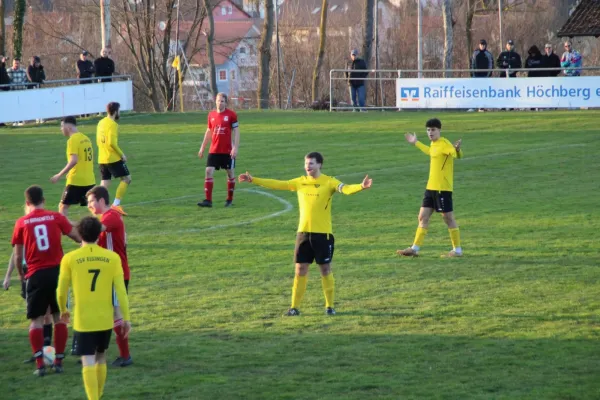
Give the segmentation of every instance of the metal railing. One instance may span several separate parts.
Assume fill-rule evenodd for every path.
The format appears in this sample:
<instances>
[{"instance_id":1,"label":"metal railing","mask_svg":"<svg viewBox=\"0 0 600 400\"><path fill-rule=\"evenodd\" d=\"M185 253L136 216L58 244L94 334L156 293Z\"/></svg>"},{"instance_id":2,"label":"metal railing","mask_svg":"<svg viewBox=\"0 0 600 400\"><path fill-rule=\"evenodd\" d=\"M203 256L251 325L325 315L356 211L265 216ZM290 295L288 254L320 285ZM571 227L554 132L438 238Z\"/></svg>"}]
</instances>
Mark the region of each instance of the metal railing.
<instances>
[{"instance_id":1,"label":"metal railing","mask_svg":"<svg viewBox=\"0 0 600 400\"><path fill-rule=\"evenodd\" d=\"M376 90L380 96L375 100L376 106L364 106L365 109L390 110L397 110L399 106L395 105L385 106L386 101L385 94L388 92L393 92L395 97L395 83L397 79L405 78L423 78L427 75L427 78L443 78L447 79L464 78L468 78L479 79L472 74L487 72L497 76L491 76L488 78L508 78L512 73L533 72L543 72L558 71L559 73L568 70L575 70L582 71L582 73L600 71L600 66L592 66L590 67L534 68L480 69L398 69L395 70L387 69L378 70L372 69L359 70L355 69L331 69L329 76L330 80L329 85L329 110L352 110L356 108L352 104L341 101L336 101L336 94L334 83L342 81L346 82L350 79L344 75L347 73L356 72L365 72L376 75L363 78L355 78L366 81L377 81L377 85ZM341 98L348 98L348 85L343 89L336 92ZM393 88L385 90L384 86L385 82L393 82ZM558 75L556 76L548 76L545 78L564 77L566 75ZM347 104L344 106L337 106L333 104ZM380 102L376 100L381 100L381 106L377 105ZM339 95L343 91L344 96ZM591 75L600 75L600 74L588 74Z\"/></svg>"},{"instance_id":2,"label":"metal railing","mask_svg":"<svg viewBox=\"0 0 600 400\"><path fill-rule=\"evenodd\" d=\"M0 85L0 92L5 88L9 88L9 90L25 90L31 87L37 88L41 88L63 86L84 83L109 83L115 80L132 80L131 75L116 75L108 77L75 78L59 80L47 80L42 83L30 82L29 81L21 83L13 83ZM26 89L10 89L14 87L24 87L25 85Z\"/></svg>"}]
</instances>

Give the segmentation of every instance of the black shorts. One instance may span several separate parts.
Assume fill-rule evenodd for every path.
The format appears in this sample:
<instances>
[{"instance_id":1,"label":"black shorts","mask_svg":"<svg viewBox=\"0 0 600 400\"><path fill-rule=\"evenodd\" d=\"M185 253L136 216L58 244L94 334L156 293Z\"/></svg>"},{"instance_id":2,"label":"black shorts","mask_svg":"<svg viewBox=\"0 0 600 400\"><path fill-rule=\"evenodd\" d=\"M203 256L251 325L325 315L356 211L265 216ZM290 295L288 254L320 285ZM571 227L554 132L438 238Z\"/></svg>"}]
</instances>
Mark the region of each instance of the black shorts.
<instances>
[{"instance_id":1,"label":"black shorts","mask_svg":"<svg viewBox=\"0 0 600 400\"><path fill-rule=\"evenodd\" d=\"M34 319L45 315L49 306L53 314L59 311L56 295L59 273L59 266L47 268L40 269L27 279L26 290L27 314L27 319Z\"/></svg>"},{"instance_id":2,"label":"black shorts","mask_svg":"<svg viewBox=\"0 0 600 400\"><path fill-rule=\"evenodd\" d=\"M111 180L112 177L118 178L125 177L130 175L127 165L121 160L113 163L105 164L99 164L100 173L101 177L101 180Z\"/></svg>"},{"instance_id":3,"label":"black shorts","mask_svg":"<svg viewBox=\"0 0 600 400\"><path fill-rule=\"evenodd\" d=\"M78 204L81 206L87 206L87 192L92 189L94 185L87 186L83 186L67 185L64 191L62 196L61 203L67 205L73 205Z\"/></svg>"},{"instance_id":4,"label":"black shorts","mask_svg":"<svg viewBox=\"0 0 600 400\"><path fill-rule=\"evenodd\" d=\"M225 169L227 170L235 168L235 159L231 158L230 154L225 154L209 153L207 161L207 167L214 167L216 170Z\"/></svg>"},{"instance_id":5,"label":"black shorts","mask_svg":"<svg viewBox=\"0 0 600 400\"><path fill-rule=\"evenodd\" d=\"M295 249L295 263L306 263L310 264L314 261L319 265L331 263L333 258L334 250L334 237L332 234L299 232L297 234Z\"/></svg>"},{"instance_id":6,"label":"black shorts","mask_svg":"<svg viewBox=\"0 0 600 400\"><path fill-rule=\"evenodd\" d=\"M108 349L110 341L112 329L103 331L83 332L74 331L73 339L72 354L79 356L89 356L94 355L97 353L103 353Z\"/></svg>"},{"instance_id":7,"label":"black shorts","mask_svg":"<svg viewBox=\"0 0 600 400\"><path fill-rule=\"evenodd\" d=\"M433 208L437 212L447 213L453 211L452 191L439 191L425 190L422 207L427 208Z\"/></svg>"}]
</instances>

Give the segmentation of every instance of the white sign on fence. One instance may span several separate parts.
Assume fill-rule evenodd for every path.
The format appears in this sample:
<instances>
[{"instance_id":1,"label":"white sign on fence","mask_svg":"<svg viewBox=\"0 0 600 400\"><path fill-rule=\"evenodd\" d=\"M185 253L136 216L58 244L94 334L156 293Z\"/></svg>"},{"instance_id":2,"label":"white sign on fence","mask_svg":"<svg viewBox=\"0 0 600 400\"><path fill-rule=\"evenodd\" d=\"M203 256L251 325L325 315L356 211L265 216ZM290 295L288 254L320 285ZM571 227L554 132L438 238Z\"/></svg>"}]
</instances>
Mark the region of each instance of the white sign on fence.
<instances>
[{"instance_id":1,"label":"white sign on fence","mask_svg":"<svg viewBox=\"0 0 600 400\"><path fill-rule=\"evenodd\" d=\"M97 113L106 111L106 105L110 102L119 102L122 110L133 110L133 100L132 81L125 81L76 85L36 89L12 91L0 91L0 122L28 121L38 119L60 118L65 116Z\"/></svg>"},{"instance_id":2,"label":"white sign on fence","mask_svg":"<svg viewBox=\"0 0 600 400\"><path fill-rule=\"evenodd\" d=\"M473 78L397 79L396 95L398 108L541 108L548 107L552 108L573 107L600 107L600 77L584 77L524 78Z\"/></svg>"}]
</instances>

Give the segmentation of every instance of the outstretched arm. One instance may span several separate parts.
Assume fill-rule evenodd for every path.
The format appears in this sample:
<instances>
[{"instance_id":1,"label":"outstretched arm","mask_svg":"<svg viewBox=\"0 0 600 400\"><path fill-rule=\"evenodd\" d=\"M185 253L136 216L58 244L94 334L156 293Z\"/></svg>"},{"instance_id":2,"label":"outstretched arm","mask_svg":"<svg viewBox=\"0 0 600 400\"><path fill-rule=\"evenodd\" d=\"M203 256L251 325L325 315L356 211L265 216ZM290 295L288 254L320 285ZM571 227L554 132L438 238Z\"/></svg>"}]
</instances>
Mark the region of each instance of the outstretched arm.
<instances>
[{"instance_id":1,"label":"outstretched arm","mask_svg":"<svg viewBox=\"0 0 600 400\"><path fill-rule=\"evenodd\" d=\"M458 157L459 159L463 157L463 153L461 148L462 140L463 139L460 139L454 143L454 147L456 152L457 159Z\"/></svg>"},{"instance_id":2,"label":"outstretched arm","mask_svg":"<svg viewBox=\"0 0 600 400\"><path fill-rule=\"evenodd\" d=\"M280 190L288 190L292 191L296 190L296 185L291 181L285 181L252 177L248 172L247 172L238 176L239 182L246 182L253 183L260 186L271 189Z\"/></svg>"},{"instance_id":3,"label":"outstretched arm","mask_svg":"<svg viewBox=\"0 0 600 400\"><path fill-rule=\"evenodd\" d=\"M430 150L429 146L426 145L417 140L417 136L414 132L412 133L406 133L405 136L406 140L411 144L415 146L425 153L426 155L430 155Z\"/></svg>"},{"instance_id":4,"label":"outstretched arm","mask_svg":"<svg viewBox=\"0 0 600 400\"><path fill-rule=\"evenodd\" d=\"M372 179L366 175L361 184L355 184L347 185L340 182L336 190L340 193L347 195L351 195L367 189L372 186Z\"/></svg>"}]
</instances>

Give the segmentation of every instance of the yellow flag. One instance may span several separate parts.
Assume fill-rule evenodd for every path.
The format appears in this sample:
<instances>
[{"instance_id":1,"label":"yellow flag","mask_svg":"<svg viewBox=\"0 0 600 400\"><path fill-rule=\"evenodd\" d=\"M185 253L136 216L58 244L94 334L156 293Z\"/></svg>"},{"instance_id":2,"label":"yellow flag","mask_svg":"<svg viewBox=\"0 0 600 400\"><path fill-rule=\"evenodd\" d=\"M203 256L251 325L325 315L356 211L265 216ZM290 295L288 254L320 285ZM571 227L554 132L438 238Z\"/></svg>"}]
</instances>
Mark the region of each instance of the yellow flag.
<instances>
[{"instance_id":1,"label":"yellow flag","mask_svg":"<svg viewBox=\"0 0 600 400\"><path fill-rule=\"evenodd\" d=\"M172 64L172 67L178 69L176 70L181 71L180 58L179 56L176 56Z\"/></svg>"}]
</instances>

